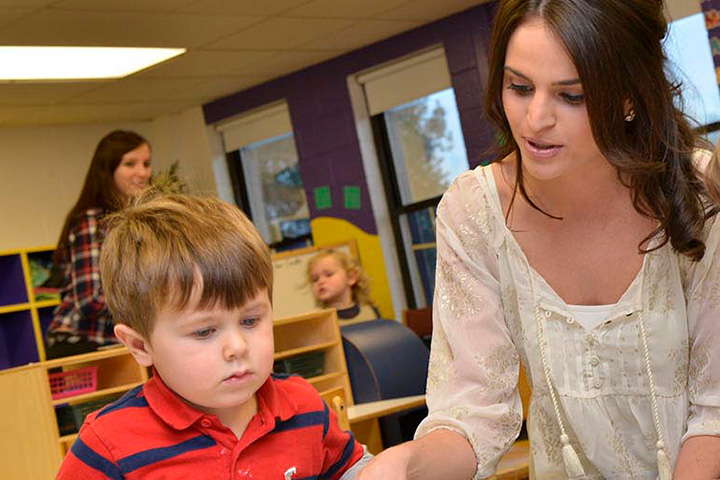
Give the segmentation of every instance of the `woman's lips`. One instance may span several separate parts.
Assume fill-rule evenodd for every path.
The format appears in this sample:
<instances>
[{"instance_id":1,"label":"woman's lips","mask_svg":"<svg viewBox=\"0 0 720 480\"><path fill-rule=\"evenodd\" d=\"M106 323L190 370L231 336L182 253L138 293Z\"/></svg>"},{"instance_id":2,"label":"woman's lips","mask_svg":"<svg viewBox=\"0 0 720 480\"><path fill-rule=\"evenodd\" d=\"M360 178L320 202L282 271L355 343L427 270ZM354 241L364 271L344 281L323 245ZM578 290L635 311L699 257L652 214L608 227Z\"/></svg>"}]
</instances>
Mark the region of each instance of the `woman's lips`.
<instances>
[{"instance_id":1,"label":"woman's lips","mask_svg":"<svg viewBox=\"0 0 720 480\"><path fill-rule=\"evenodd\" d=\"M564 147L560 145L553 144L537 140L525 138L525 146L528 153L534 157L546 159L557 155Z\"/></svg>"}]
</instances>

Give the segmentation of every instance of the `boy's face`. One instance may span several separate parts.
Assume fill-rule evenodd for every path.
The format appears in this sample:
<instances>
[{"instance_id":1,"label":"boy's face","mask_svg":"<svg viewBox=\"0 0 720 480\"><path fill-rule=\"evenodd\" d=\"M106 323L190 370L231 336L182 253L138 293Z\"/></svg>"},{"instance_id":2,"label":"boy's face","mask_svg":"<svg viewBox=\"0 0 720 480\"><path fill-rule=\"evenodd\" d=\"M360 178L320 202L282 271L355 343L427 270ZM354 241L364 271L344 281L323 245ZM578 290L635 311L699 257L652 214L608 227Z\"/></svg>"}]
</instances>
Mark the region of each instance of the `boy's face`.
<instances>
[{"instance_id":1,"label":"boy's face","mask_svg":"<svg viewBox=\"0 0 720 480\"><path fill-rule=\"evenodd\" d=\"M193 306L198 302L192 301L183 311L161 310L157 316L147 349L154 365L165 384L192 406L203 412L217 415L223 423L248 413L251 417L256 411L255 394L272 372L274 352L272 309L267 290L263 290L241 307L231 310L220 307L200 310Z\"/></svg>"}]
</instances>

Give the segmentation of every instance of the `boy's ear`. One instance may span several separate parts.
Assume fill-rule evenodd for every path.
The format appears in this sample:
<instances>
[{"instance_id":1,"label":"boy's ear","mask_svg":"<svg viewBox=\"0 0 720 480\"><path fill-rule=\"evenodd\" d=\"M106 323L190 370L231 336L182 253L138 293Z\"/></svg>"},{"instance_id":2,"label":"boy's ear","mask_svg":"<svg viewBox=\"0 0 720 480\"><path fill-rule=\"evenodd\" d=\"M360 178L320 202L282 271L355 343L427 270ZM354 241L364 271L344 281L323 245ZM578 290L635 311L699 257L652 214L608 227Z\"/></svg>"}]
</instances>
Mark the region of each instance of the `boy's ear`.
<instances>
[{"instance_id":1,"label":"boy's ear","mask_svg":"<svg viewBox=\"0 0 720 480\"><path fill-rule=\"evenodd\" d=\"M115 335L127 348L141 366L148 367L153 365L152 351L151 351L149 342L138 332L125 324L116 324L114 328Z\"/></svg>"}]
</instances>

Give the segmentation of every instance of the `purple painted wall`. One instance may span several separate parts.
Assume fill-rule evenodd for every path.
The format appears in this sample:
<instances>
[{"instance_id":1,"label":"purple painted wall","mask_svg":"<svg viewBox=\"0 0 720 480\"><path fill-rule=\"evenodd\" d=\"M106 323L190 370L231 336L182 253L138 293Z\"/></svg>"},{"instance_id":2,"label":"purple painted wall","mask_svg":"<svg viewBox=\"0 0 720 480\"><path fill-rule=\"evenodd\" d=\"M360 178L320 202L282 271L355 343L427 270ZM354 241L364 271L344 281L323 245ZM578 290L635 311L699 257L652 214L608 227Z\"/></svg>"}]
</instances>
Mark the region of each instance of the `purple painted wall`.
<instances>
[{"instance_id":1,"label":"purple painted wall","mask_svg":"<svg viewBox=\"0 0 720 480\"><path fill-rule=\"evenodd\" d=\"M347 76L371 67L440 43L444 45L452 82L456 97L468 156L472 168L485 160L482 155L492 140L492 130L483 115L484 74L494 5L481 5L476 7L272 81L222 98L203 106L206 123L210 124L277 100L286 99L290 112L302 176L308 200L311 218L327 216L345 219L370 234L378 234L370 202L347 84ZM356 185L360 187L361 210L348 210L344 208L343 185ZM314 187L330 185L333 207L319 211L315 209Z\"/></svg>"}]
</instances>

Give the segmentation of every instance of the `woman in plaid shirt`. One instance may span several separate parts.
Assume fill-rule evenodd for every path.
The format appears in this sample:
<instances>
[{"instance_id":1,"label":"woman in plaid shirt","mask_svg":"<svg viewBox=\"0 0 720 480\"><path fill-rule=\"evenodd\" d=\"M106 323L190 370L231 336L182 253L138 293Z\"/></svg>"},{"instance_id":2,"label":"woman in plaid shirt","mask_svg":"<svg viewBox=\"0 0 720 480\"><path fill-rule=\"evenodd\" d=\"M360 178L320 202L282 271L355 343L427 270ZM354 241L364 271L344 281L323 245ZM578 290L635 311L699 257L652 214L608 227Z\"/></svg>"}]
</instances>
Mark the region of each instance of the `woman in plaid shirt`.
<instances>
[{"instance_id":1,"label":"woman in plaid shirt","mask_svg":"<svg viewBox=\"0 0 720 480\"><path fill-rule=\"evenodd\" d=\"M62 276L61 289L61 302L54 312L54 317L47 334L47 359L56 358L96 350L99 346L118 343L113 333L113 323L106 306L100 281L99 265L100 249L104 235L104 227L101 221L102 217L119 209L149 185L151 176L151 151L149 142L135 132L116 130L105 136L97 146L85 179L79 198L66 217L53 260Z\"/></svg>"}]
</instances>

